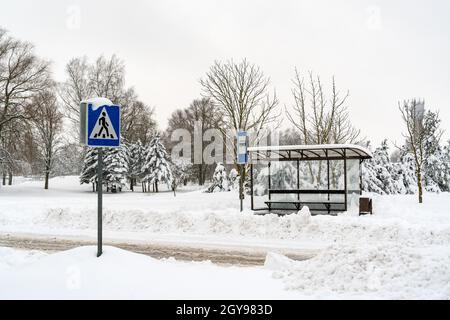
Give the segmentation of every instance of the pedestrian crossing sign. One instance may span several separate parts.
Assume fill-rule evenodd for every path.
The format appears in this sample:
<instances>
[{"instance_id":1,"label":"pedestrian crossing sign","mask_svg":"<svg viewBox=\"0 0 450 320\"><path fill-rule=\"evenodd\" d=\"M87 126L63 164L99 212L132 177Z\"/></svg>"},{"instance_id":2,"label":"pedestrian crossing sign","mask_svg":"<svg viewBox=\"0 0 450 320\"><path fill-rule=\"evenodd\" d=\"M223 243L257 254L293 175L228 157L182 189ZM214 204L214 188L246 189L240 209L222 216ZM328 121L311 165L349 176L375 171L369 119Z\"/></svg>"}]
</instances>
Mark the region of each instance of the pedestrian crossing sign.
<instances>
[{"instance_id":1,"label":"pedestrian crossing sign","mask_svg":"<svg viewBox=\"0 0 450 320\"><path fill-rule=\"evenodd\" d=\"M106 105L96 106L90 103L87 105L86 128L87 129L86 136L87 145L93 147L118 147L120 144L120 107L116 105Z\"/></svg>"}]
</instances>

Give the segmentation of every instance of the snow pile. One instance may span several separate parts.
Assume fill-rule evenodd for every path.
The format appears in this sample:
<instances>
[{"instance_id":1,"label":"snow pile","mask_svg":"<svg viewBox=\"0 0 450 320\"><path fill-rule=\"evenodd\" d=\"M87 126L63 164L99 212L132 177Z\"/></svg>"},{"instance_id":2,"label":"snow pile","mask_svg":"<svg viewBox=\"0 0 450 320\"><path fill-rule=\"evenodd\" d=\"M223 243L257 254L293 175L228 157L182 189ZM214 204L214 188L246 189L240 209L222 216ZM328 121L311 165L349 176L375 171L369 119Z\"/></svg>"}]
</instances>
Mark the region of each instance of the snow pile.
<instances>
[{"instance_id":1,"label":"snow pile","mask_svg":"<svg viewBox=\"0 0 450 320\"><path fill-rule=\"evenodd\" d=\"M315 257L309 260L299 262L283 257L268 255L266 265L271 270L278 267L274 274L274 278L283 279L287 289L299 291L311 298L328 299L342 298L347 299L357 298L370 299L450 299L450 253L447 246L436 248L419 249L407 248L392 244L382 244L378 245L344 246L338 245L332 246Z\"/></svg>"},{"instance_id":2,"label":"snow pile","mask_svg":"<svg viewBox=\"0 0 450 320\"><path fill-rule=\"evenodd\" d=\"M321 226L318 221L310 222L311 216L306 213L294 214L282 217L273 215L261 216L256 216L251 213L239 213L232 209L225 210L223 209L210 212L187 211L181 212L176 210L167 212L134 210L115 210L105 209L103 221L105 230L167 234L174 234L215 235L242 236L256 238L289 239L293 240L302 238L311 233L316 233ZM79 211L68 208L53 208L47 210L45 215L34 220L35 226L53 226L62 230L74 228L79 229L96 230L96 210ZM307 227L310 223L313 227Z\"/></svg>"},{"instance_id":3,"label":"snow pile","mask_svg":"<svg viewBox=\"0 0 450 320\"><path fill-rule=\"evenodd\" d=\"M349 215L343 215L338 217L322 216L311 217L308 209L304 208L300 213L279 217L275 215L256 216L250 212L240 213L233 209L217 209L209 211L185 210L186 211L173 210L165 211L156 209L152 210L117 210L105 209L103 222L105 230L117 232L140 232L145 239L145 234L177 234L206 235L268 239L321 241L326 243L345 242L388 242L403 243L408 245L443 244L450 244L450 229L448 221L437 224L442 219L436 219L433 223L433 218L420 211L416 212L418 218L404 219L398 217L372 216L361 217ZM41 217L36 218L33 223L34 227L52 228L52 232L58 232L63 233L67 230L96 230L96 210L75 210L68 208L51 208ZM429 219L428 223L420 221Z\"/></svg>"},{"instance_id":4,"label":"snow pile","mask_svg":"<svg viewBox=\"0 0 450 320\"><path fill-rule=\"evenodd\" d=\"M143 255L133 253L112 247L104 247L104 253L100 258L96 258L96 247L81 247L75 249L50 255L24 266L8 270L0 271L0 281L2 289L0 293L0 299L281 299L298 298L298 293L285 291L281 281L273 279L270 271L260 268L220 267L207 262L178 262L172 259L160 261Z\"/></svg>"},{"instance_id":5,"label":"snow pile","mask_svg":"<svg viewBox=\"0 0 450 320\"><path fill-rule=\"evenodd\" d=\"M272 252L269 252L266 257L265 264L264 262L264 267L269 270L275 271L282 270L288 270L293 267L295 266L295 262L287 257L284 256L280 254Z\"/></svg>"},{"instance_id":6,"label":"snow pile","mask_svg":"<svg viewBox=\"0 0 450 320\"><path fill-rule=\"evenodd\" d=\"M38 251L27 251L17 250L9 248L0 247L0 272L7 269L28 264L38 260L41 258L46 256L48 254Z\"/></svg>"},{"instance_id":7,"label":"snow pile","mask_svg":"<svg viewBox=\"0 0 450 320\"><path fill-rule=\"evenodd\" d=\"M298 213L298 215L302 223L302 224L306 225L310 223L311 219L311 214L310 210L308 206L304 206Z\"/></svg>"}]
</instances>

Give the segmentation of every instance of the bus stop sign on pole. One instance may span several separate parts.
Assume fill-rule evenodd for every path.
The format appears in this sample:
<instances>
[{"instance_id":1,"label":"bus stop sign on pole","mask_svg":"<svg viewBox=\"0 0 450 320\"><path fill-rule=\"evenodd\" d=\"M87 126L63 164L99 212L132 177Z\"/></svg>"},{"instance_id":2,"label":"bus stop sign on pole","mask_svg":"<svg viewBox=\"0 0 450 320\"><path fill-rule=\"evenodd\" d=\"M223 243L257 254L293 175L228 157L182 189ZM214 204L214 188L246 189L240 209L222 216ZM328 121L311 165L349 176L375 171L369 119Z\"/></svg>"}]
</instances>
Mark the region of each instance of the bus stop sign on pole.
<instances>
[{"instance_id":1,"label":"bus stop sign on pole","mask_svg":"<svg viewBox=\"0 0 450 320\"><path fill-rule=\"evenodd\" d=\"M243 131L237 131L237 163L240 168L239 191L240 205L240 209L241 213L243 210L244 188L243 183L244 185L243 177L245 170L245 166L248 162L248 155L247 151L248 141L248 136L247 132Z\"/></svg>"}]
</instances>

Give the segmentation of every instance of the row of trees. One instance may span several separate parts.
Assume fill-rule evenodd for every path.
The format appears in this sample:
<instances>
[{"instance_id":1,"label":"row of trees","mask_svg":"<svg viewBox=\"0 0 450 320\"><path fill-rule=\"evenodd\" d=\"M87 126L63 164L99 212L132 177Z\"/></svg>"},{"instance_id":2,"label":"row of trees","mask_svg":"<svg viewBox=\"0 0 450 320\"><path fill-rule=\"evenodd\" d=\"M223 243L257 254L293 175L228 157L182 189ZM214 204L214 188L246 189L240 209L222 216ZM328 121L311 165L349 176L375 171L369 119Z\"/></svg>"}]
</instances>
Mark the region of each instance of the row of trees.
<instances>
[{"instance_id":1,"label":"row of trees","mask_svg":"<svg viewBox=\"0 0 450 320\"><path fill-rule=\"evenodd\" d=\"M50 63L36 57L32 45L12 38L3 30L0 35L1 87L3 93L1 97L0 131L2 147L2 167L11 177L14 171L31 171L34 175L43 172L47 177L53 172L60 172L69 167L69 174L79 170L82 165L84 156L89 153L87 149L80 149L73 141L77 141L80 102L93 96L104 96L122 106L122 137L129 143L140 141L147 146L156 132L156 123L153 118L153 109L141 102L134 89L125 86L125 67L123 62L115 56L108 58L100 57L91 63L86 57L73 58L66 66L66 81L56 84L51 78ZM168 129L162 134L164 143L171 152L173 145L171 137L174 129L183 128L202 137L208 128L219 128L226 139L229 133L239 130L253 131L255 143L266 131L275 129L280 123L279 103L275 91L270 88L270 80L259 67L244 60L237 63L231 60L226 62L215 62L200 82L203 89L204 98L196 100L187 108L178 110L170 117ZM297 129L302 143L347 142L356 141L359 133L351 127L345 105L347 95L340 97L333 78L331 97L327 97L320 78L310 74L307 85L297 71L293 91L295 103L294 112L288 114L288 118ZM214 170L214 164L207 164L196 160L191 173L201 186ZM247 176L246 167L236 166L239 175ZM226 145L230 154L235 154L235 145ZM62 157L68 153L81 154L81 157ZM27 164L28 170L16 167L19 163ZM196 123L200 123L201 132L196 132ZM38 126L48 119L49 123L44 127ZM67 166L63 165L68 162L74 162ZM41 118L34 121L32 117Z\"/></svg>"},{"instance_id":2,"label":"row of trees","mask_svg":"<svg viewBox=\"0 0 450 320\"><path fill-rule=\"evenodd\" d=\"M373 192L381 194L418 194L418 184L416 164L413 154L404 149L391 151L386 140L373 152L373 159L366 161L364 165L363 174L363 189L369 192ZM448 144L440 148L439 152L428 158L424 165L421 183L425 190L431 192L450 192L450 142Z\"/></svg>"},{"instance_id":3,"label":"row of trees","mask_svg":"<svg viewBox=\"0 0 450 320\"><path fill-rule=\"evenodd\" d=\"M28 169L33 166L39 166L46 177L45 187L48 188L48 176L54 161L54 154L58 148L58 134L62 128L62 115L58 108L57 100L54 91L56 85L51 78L50 69L50 63L36 56L33 45L13 38L4 30L0 28L0 159L2 174L2 183L6 184L6 175L11 185L14 171L21 167Z\"/></svg>"},{"instance_id":4,"label":"row of trees","mask_svg":"<svg viewBox=\"0 0 450 320\"><path fill-rule=\"evenodd\" d=\"M48 188L49 175L79 174L87 149L78 146L79 103L83 100L96 96L105 96L122 105L122 132L128 141L134 142L139 140L148 145L156 130L156 124L152 108L140 101L134 89L125 86L125 64L115 56L108 58L102 56L91 63L86 57L74 58L66 66L66 80L61 83L54 82L51 75L51 63L38 57L32 44L13 38L4 30L0 28L0 172L2 176L2 184L12 183L14 173L25 175L36 175L45 177L44 187Z\"/></svg>"},{"instance_id":5,"label":"row of trees","mask_svg":"<svg viewBox=\"0 0 450 320\"><path fill-rule=\"evenodd\" d=\"M129 189L133 191L138 181L140 181L143 193L152 190L158 193L160 184L164 183L169 188L175 191L178 186L187 182L191 164L181 159L171 161L163 144L159 135L155 135L148 145L143 145L139 139L137 143L124 143L118 148L113 148L105 149L103 175L104 177L103 182L106 187L107 191L115 192L120 191L129 183ZM98 148L90 148L86 154L80 178L81 184L92 184L93 191L96 191L97 183Z\"/></svg>"},{"instance_id":6,"label":"row of trees","mask_svg":"<svg viewBox=\"0 0 450 320\"><path fill-rule=\"evenodd\" d=\"M440 121L439 114L430 110L425 110L424 102L413 99L402 103L399 107L406 130L404 136L405 142L402 146L397 146L395 151L391 153L386 139L373 153L373 159L365 162L364 169L364 190L384 194L418 194L419 202L423 203L423 190L434 192L450 192L450 140L446 145L442 145L441 140L443 132L440 128Z\"/></svg>"},{"instance_id":7,"label":"row of trees","mask_svg":"<svg viewBox=\"0 0 450 320\"><path fill-rule=\"evenodd\" d=\"M190 162L193 166L176 166L162 150L166 146L170 154L178 141L174 141L175 129L186 129L194 139L198 136L201 144L208 129L215 128L220 130L223 138L235 141L228 134L241 130L253 132L253 143L257 143L267 132L279 128L282 118L275 90L271 89L270 80L259 67L244 60L236 63L232 60L214 63L200 81L204 98L195 100L186 108L175 111L170 117L168 127L159 138L152 108L140 101L134 89L126 86L124 62L115 56L108 58L101 56L92 63L85 57L74 58L66 65L66 80L58 84L51 78L50 63L36 56L32 45L10 37L5 30L0 30L0 158L4 184L8 175L11 184L13 172L44 174L47 188L49 174L78 173L82 169L81 183L95 183L96 149L83 148L72 142L78 139L79 107L80 101L96 96L103 96L122 106L121 132L126 143L122 148L108 150L105 157L108 188L116 190L122 188L126 179L131 180L131 189L139 181L143 182L143 190L148 190L151 184L156 191L159 182L173 183L179 175L172 173L181 170L187 174L180 175L197 181L200 186L214 174L215 164L205 162L202 156L208 146L202 144L200 154L191 149ZM319 76L310 73L304 78L296 69L292 91L294 105L285 114L293 129L283 132L281 144L311 144L362 143L361 132L351 124L347 104L348 92L340 92L333 77L328 90ZM445 190L446 171L437 171L430 163L443 163L446 158L438 157L439 152L445 155L447 149L440 147L439 117L436 113L419 111L420 102L412 100L399 106L406 127L405 142L400 151L399 162L410 165L414 173L414 179L404 174L402 183L405 189L411 191L410 182L414 180L422 202L422 187ZM398 172L397 167L383 170L380 161L386 155L377 148L375 159L366 166L371 185L366 186L368 190L380 192L391 192L392 187L386 186L385 171ZM248 167L235 165L234 170L246 180ZM320 182L321 171L309 167L310 175ZM235 142L224 146L236 158ZM135 154L140 154L147 160L134 163ZM167 163L164 170L154 169L162 163L163 158Z\"/></svg>"}]
</instances>

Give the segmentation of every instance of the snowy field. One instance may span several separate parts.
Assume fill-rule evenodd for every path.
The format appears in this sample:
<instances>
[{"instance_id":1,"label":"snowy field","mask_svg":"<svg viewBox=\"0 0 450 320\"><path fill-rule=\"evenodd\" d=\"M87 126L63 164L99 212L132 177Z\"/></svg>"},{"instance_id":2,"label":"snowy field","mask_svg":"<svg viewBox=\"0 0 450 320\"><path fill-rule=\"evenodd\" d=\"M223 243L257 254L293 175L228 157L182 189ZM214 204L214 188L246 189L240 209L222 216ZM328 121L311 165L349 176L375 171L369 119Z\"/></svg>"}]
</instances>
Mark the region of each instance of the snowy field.
<instances>
[{"instance_id":1,"label":"snowy field","mask_svg":"<svg viewBox=\"0 0 450 320\"><path fill-rule=\"evenodd\" d=\"M93 292L89 297L143 297L176 298L169 292L154 290L148 284L137 282L140 275L151 283L163 279L167 280L167 287L178 292L177 298L213 297L218 298L320 298L345 299L349 298L376 299L450 299L450 194L425 194L425 204L419 205L415 196L373 196L375 215L358 217L355 205L348 213L335 217L299 215L280 217L274 215L254 216L247 206L245 213L239 213L237 196L235 192L208 194L197 191L182 190L174 198L173 193L148 194L127 192L104 195L104 233L106 238L151 241L185 242L209 245L214 244L287 247L319 250L317 256L307 261L294 261L275 255L269 255L265 267L248 268L215 266L210 263L190 263L167 260L160 261L111 248L105 257L106 262L96 263L84 248L51 255L37 252L26 252L3 248L0 252L0 288L8 288L8 292L0 290L1 297L24 296L24 292L34 297L42 289L40 277L51 279L43 297L61 294L61 298L80 296L80 292ZM52 178L49 191L42 190L42 182L28 182L0 188L0 233L38 233L42 235L61 235L87 237L96 237L96 194L92 193L90 186L79 186L77 177ZM137 283L136 290L96 291L84 286L75 294L60 283L71 264L85 270L81 279L90 279L116 260L122 262L98 279L99 286L107 279L113 279L118 287L127 283ZM185 272L186 282L171 283L170 273ZM203 273L218 284L212 288L210 281L204 281L195 288L193 279L201 278ZM137 268L133 275L123 274L121 265L128 269ZM47 270L50 264L56 267L59 278ZM23 287L22 277L30 280L31 289ZM234 284L236 289L232 295L228 290ZM147 272L150 266L155 272Z\"/></svg>"}]
</instances>

